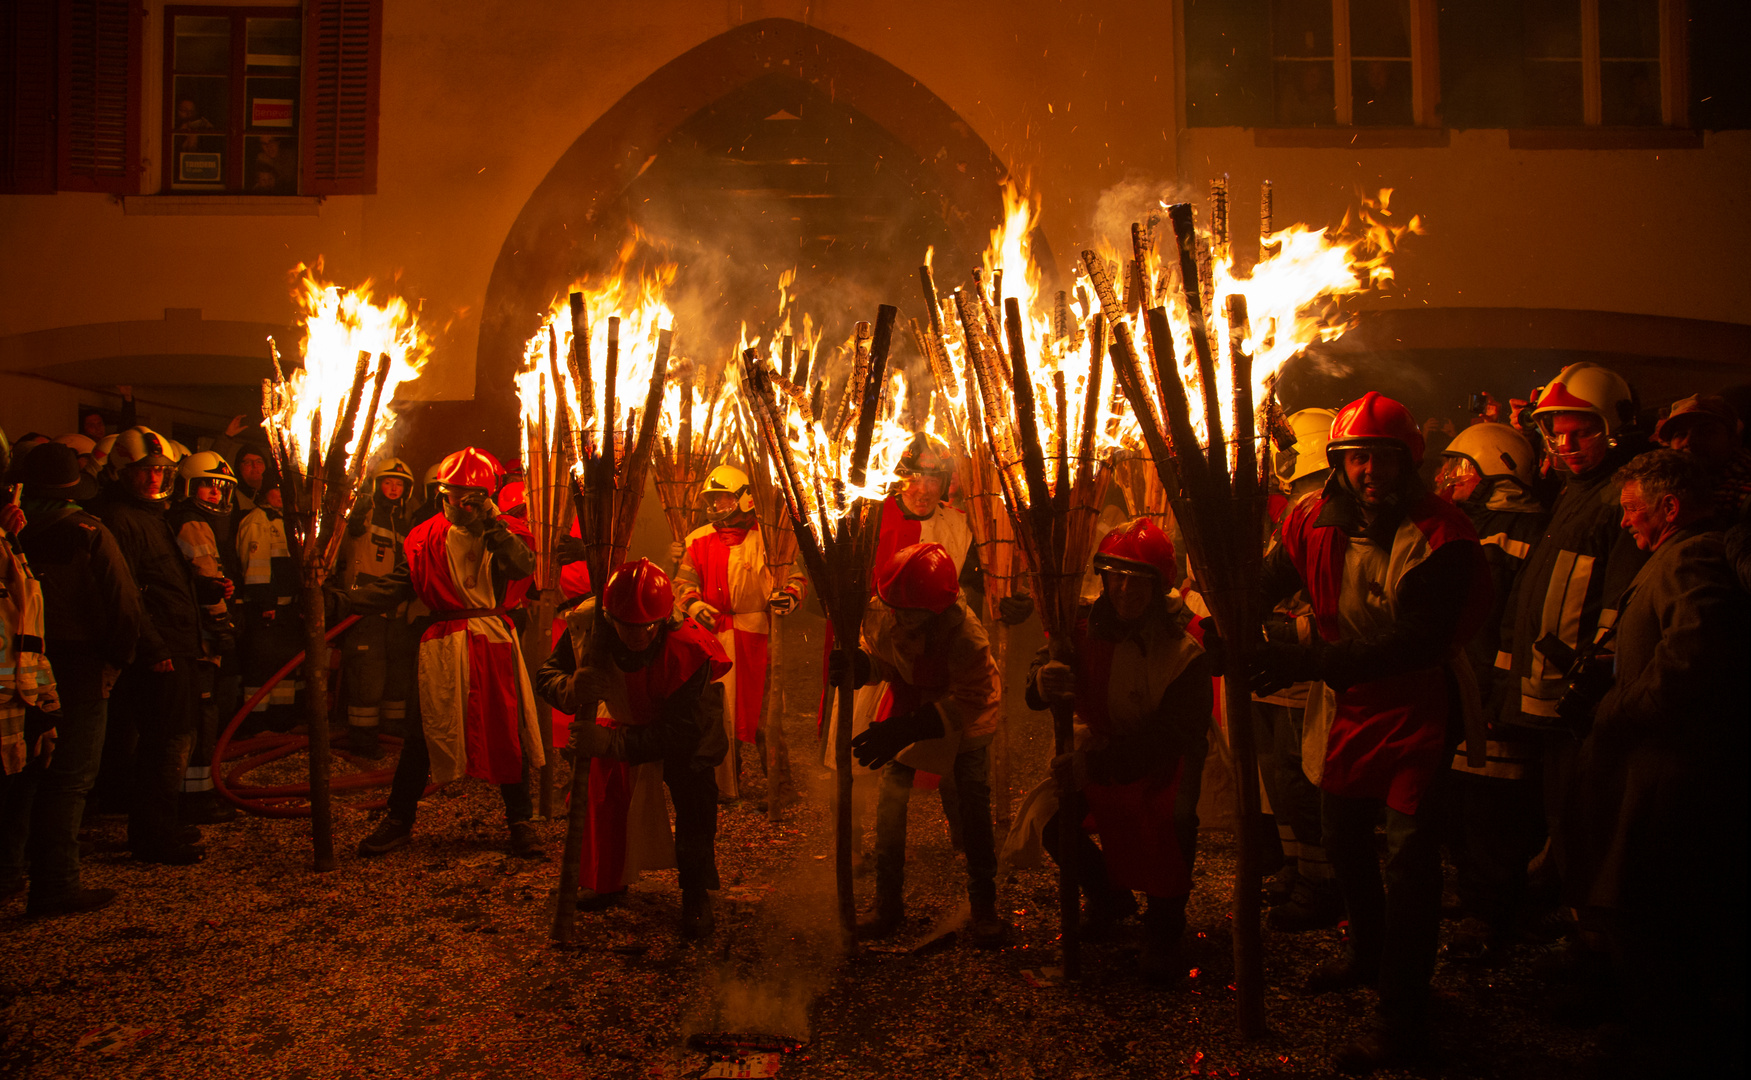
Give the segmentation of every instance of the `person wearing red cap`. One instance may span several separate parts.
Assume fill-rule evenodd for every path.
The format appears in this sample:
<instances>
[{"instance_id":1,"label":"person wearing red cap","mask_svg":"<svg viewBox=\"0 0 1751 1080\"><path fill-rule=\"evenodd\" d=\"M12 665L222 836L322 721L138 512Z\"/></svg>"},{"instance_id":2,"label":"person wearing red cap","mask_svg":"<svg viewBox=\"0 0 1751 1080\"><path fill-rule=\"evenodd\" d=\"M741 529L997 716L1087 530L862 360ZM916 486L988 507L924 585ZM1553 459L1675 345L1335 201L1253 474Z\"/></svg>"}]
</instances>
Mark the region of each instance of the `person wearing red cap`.
<instances>
[{"instance_id":1,"label":"person wearing red cap","mask_svg":"<svg viewBox=\"0 0 1751 1080\"><path fill-rule=\"evenodd\" d=\"M1442 882L1434 786L1443 773L1449 721L1464 716L1466 731L1481 730L1482 716L1462 649L1490 611L1490 580L1474 530L1463 512L1425 488L1418 473L1424 447L1422 435L1405 407L1373 391L1338 412L1325 449L1334 471L1321 495L1296 503L1283 524L1281 544L1267 557L1260 579L1259 611L1305 589L1318 633L1310 643L1266 643L1253 654L1252 687L1261 694L1301 681L1318 681L1308 697L1306 728L1310 739L1324 731L1324 754L1307 753L1303 768L1319 771L1324 841L1349 915L1350 948L1344 960L1321 967L1308 981L1311 992L1368 984L1379 987L1378 1032L1340 1052L1336 1065L1344 1071L1362 1071L1426 1055L1429 984L1436 956ZM1374 828L1385 814L1384 885Z\"/></svg>"},{"instance_id":2,"label":"person wearing red cap","mask_svg":"<svg viewBox=\"0 0 1751 1080\"><path fill-rule=\"evenodd\" d=\"M717 819L716 768L728 751L722 681L732 664L716 637L690 618L676 618L669 576L646 558L616 568L599 599L611 633L597 640L596 599L586 600L566 615L567 632L555 640L553 653L536 675L541 697L556 708L573 714L594 704L600 707L595 718L572 720L568 736L577 756L590 761L590 820L582 860L582 884L601 897L617 895L624 885L628 815L634 792L634 768L658 764L675 809L674 856L682 892L682 934L689 938L704 937L714 928L710 892L720 885L715 859Z\"/></svg>"},{"instance_id":3,"label":"person wearing red cap","mask_svg":"<svg viewBox=\"0 0 1751 1080\"><path fill-rule=\"evenodd\" d=\"M1043 646L1034 660L1027 692L1028 705L1039 710L1066 699L1074 702L1078 723L1074 750L1053 760L1052 778L1027 799L1022 818L1041 822L1038 835L1055 859L1060 855L1058 796L1065 789L1080 791L1087 803L1090 827L1102 837L1099 848L1082 832L1077 865L1086 902L1085 920L1092 937L1104 936L1137 909L1133 891L1148 896L1140 970L1151 980L1168 981L1185 973L1178 952L1185 925L1197 828L1197 782L1204 764L1213 698L1212 670L1199 643L1186 630L1192 614L1169 593L1177 578L1174 548L1168 535L1149 517L1140 517L1109 532L1094 558L1102 592L1079 620L1068 643Z\"/></svg>"},{"instance_id":4,"label":"person wearing red cap","mask_svg":"<svg viewBox=\"0 0 1751 1080\"><path fill-rule=\"evenodd\" d=\"M403 560L387 575L350 593L335 593L338 614L387 612L417 598L431 611L419 645L417 708L409 719L384 821L359 845L360 856L382 855L407 843L428 774L441 784L467 774L499 785L509 828L512 853L523 858L541 855L525 770L545 763L533 691L507 610L521 602L531 585L534 566L531 534L522 520L498 514L490 494L497 481L498 463L486 452L470 446L445 457L438 473L444 512L413 528L406 537Z\"/></svg>"},{"instance_id":5,"label":"person wearing red cap","mask_svg":"<svg viewBox=\"0 0 1751 1080\"><path fill-rule=\"evenodd\" d=\"M846 663L843 651L834 652L827 676L834 686L853 689L876 678L889 684L893 705L886 719L876 721L852 740L853 755L864 769L882 769L877 811L875 912L858 926L859 937L891 936L904 921L904 873L907 807L916 770L952 776L957 784L975 944L1000 944L1009 929L996 912L996 856L992 822L988 757L1000 705L1001 677L992 658L986 632L962 598L953 559L941 544L921 543L900 549L877 567L878 604L871 605L862 629L870 663Z\"/></svg>"}]
</instances>

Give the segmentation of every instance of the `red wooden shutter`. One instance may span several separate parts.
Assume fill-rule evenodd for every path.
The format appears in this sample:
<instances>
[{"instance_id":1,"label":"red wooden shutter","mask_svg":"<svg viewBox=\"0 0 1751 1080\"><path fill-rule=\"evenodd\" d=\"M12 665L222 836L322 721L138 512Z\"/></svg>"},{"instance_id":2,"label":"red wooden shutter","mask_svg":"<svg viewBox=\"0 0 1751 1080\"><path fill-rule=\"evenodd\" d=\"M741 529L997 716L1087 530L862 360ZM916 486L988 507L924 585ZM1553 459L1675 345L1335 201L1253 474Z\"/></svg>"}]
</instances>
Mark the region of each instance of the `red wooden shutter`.
<instances>
[{"instance_id":1,"label":"red wooden shutter","mask_svg":"<svg viewBox=\"0 0 1751 1080\"><path fill-rule=\"evenodd\" d=\"M57 0L16 0L0 6L0 193L17 194L53 193L56 179L55 132L56 93L55 40L57 20Z\"/></svg>"},{"instance_id":2,"label":"red wooden shutter","mask_svg":"<svg viewBox=\"0 0 1751 1080\"><path fill-rule=\"evenodd\" d=\"M376 189L382 0L308 0L305 4L301 149L301 193L308 195L373 194Z\"/></svg>"},{"instance_id":3,"label":"red wooden shutter","mask_svg":"<svg viewBox=\"0 0 1751 1080\"><path fill-rule=\"evenodd\" d=\"M143 34L143 11L138 0L62 0L59 23L59 104L58 185L61 190L137 193L140 176L140 100Z\"/></svg>"}]
</instances>

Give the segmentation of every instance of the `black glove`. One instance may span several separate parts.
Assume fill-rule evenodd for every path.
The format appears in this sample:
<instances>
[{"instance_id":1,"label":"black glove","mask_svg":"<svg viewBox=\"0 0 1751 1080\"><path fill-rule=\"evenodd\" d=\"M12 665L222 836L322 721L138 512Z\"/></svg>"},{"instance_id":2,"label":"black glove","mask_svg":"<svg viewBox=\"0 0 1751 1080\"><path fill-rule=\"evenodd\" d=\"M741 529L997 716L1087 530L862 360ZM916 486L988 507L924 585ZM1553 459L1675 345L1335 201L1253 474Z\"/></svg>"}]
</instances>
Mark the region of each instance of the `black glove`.
<instances>
[{"instance_id":1,"label":"black glove","mask_svg":"<svg viewBox=\"0 0 1751 1080\"><path fill-rule=\"evenodd\" d=\"M367 530L374 507L374 498L371 492L360 493L347 517L346 530L348 534L358 536Z\"/></svg>"},{"instance_id":2,"label":"black glove","mask_svg":"<svg viewBox=\"0 0 1751 1080\"><path fill-rule=\"evenodd\" d=\"M1263 625L1265 639L1271 642L1287 644L1298 644L1300 640L1296 620L1282 615L1273 614L1265 618Z\"/></svg>"},{"instance_id":3,"label":"black glove","mask_svg":"<svg viewBox=\"0 0 1751 1080\"><path fill-rule=\"evenodd\" d=\"M1318 649L1310 646L1267 643L1252 654L1249 670L1251 691L1256 695L1265 696L1297 683L1317 680L1322 677L1322 657Z\"/></svg>"},{"instance_id":4,"label":"black glove","mask_svg":"<svg viewBox=\"0 0 1751 1080\"><path fill-rule=\"evenodd\" d=\"M225 590L225 579L221 577L210 577L196 574L194 578L195 589L198 602L205 606L211 606L217 604L226 599Z\"/></svg>"},{"instance_id":5,"label":"black glove","mask_svg":"<svg viewBox=\"0 0 1751 1080\"><path fill-rule=\"evenodd\" d=\"M614 756L614 729L582 718L572 721L568 728L569 742L567 749L573 759L608 757Z\"/></svg>"},{"instance_id":6,"label":"black glove","mask_svg":"<svg viewBox=\"0 0 1751 1080\"><path fill-rule=\"evenodd\" d=\"M872 664L869 654L860 648L854 650L855 663L848 664L844 650L835 647L828 655L827 668L828 685L839 687L846 687L853 690L872 683Z\"/></svg>"},{"instance_id":7,"label":"black glove","mask_svg":"<svg viewBox=\"0 0 1751 1080\"><path fill-rule=\"evenodd\" d=\"M1214 674L1220 674L1226 671L1226 645L1219 632L1215 618L1210 615L1197 620L1202 638L1202 646Z\"/></svg>"},{"instance_id":8,"label":"black glove","mask_svg":"<svg viewBox=\"0 0 1751 1080\"><path fill-rule=\"evenodd\" d=\"M587 546L582 539L568 535L560 538L555 549L558 563L562 566L577 562L584 562L587 556Z\"/></svg>"},{"instance_id":9,"label":"black glove","mask_svg":"<svg viewBox=\"0 0 1751 1080\"><path fill-rule=\"evenodd\" d=\"M852 752L860 766L873 770L884 766L906 747L919 741L943 736L944 728L940 713L934 705L927 705L911 713L892 717L887 720L873 723L861 734L852 740Z\"/></svg>"},{"instance_id":10,"label":"black glove","mask_svg":"<svg viewBox=\"0 0 1751 1080\"><path fill-rule=\"evenodd\" d=\"M335 587L325 587L323 591L325 611L325 625L332 626L349 615L349 607L348 598L345 592Z\"/></svg>"},{"instance_id":11,"label":"black glove","mask_svg":"<svg viewBox=\"0 0 1751 1080\"><path fill-rule=\"evenodd\" d=\"M1025 621L1034 612L1035 606L1033 599L1029 596L1017 594L1003 597L997 602L1000 621L1007 625L1017 625Z\"/></svg>"}]
</instances>

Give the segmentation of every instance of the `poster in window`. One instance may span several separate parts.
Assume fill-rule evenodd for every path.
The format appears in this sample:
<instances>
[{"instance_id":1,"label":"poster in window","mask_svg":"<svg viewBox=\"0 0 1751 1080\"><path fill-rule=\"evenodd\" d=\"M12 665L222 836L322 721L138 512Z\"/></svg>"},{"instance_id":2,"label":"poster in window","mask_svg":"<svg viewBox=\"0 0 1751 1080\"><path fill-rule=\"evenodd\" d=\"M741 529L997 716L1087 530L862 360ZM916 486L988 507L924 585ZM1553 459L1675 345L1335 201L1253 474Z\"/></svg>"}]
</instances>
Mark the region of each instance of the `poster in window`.
<instances>
[{"instance_id":1,"label":"poster in window","mask_svg":"<svg viewBox=\"0 0 1751 1080\"><path fill-rule=\"evenodd\" d=\"M251 102L250 126L257 128L291 128L293 124L293 111L294 103L292 99L254 98Z\"/></svg>"},{"instance_id":2,"label":"poster in window","mask_svg":"<svg viewBox=\"0 0 1751 1080\"><path fill-rule=\"evenodd\" d=\"M223 178L222 165L222 152L197 152L183 151L178 153L178 181L184 183L221 183Z\"/></svg>"},{"instance_id":3,"label":"poster in window","mask_svg":"<svg viewBox=\"0 0 1751 1080\"><path fill-rule=\"evenodd\" d=\"M244 141L245 159L248 165L244 179L245 190L253 194L268 194L289 195L296 194L298 173L296 141L291 136L246 136Z\"/></svg>"}]
</instances>

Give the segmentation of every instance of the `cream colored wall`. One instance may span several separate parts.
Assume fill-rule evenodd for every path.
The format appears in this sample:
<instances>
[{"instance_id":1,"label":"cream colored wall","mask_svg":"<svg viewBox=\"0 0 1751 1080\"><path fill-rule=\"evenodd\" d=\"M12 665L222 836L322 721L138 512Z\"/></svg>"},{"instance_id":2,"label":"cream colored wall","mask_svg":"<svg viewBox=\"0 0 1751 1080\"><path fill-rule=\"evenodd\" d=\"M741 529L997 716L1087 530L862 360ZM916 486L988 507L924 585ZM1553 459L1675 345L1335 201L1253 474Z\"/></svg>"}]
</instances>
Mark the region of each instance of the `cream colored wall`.
<instances>
[{"instance_id":1,"label":"cream colored wall","mask_svg":"<svg viewBox=\"0 0 1751 1080\"><path fill-rule=\"evenodd\" d=\"M1745 134L1713 136L1703 152L1509 152L1501 132L1455 132L1452 149L1391 151L1257 150L1241 130L1196 130L1176 134L1170 4L1134 0L1096 5L1023 0L1014 3L668 0L624 4L528 0L506 5L452 0L399 0L385 5L378 195L327 199L314 217L134 216L106 195L0 197L0 336L85 323L157 318L166 307L200 308L206 320L293 322L286 275L294 264L322 257L336 281L389 280L419 303L439 349L421 396L448 400L472 395L480 306L503 238L529 194L581 131L651 72L690 48L742 22L774 16L805 20L897 64L946 101L1012 168L1031 175L1047 209L1043 224L1063 264L1087 238L1101 191L1129 176L1164 182L1177 172L1199 192L1211 171L1229 171L1236 185L1236 222L1246 221L1259 177L1278 181L1278 220L1337 221L1359 187L1394 186L1397 206L1427 215L1431 235L1407 246L1399 265L1408 304L1597 308L1751 322L1738 254L1746 243L1741 184L1751 157ZM157 177L163 3L148 0L146 149L148 176Z\"/></svg>"},{"instance_id":2,"label":"cream colored wall","mask_svg":"<svg viewBox=\"0 0 1751 1080\"><path fill-rule=\"evenodd\" d=\"M1242 256L1254 257L1259 184L1274 180L1276 222L1338 223L1359 192L1393 187L1392 208L1399 219L1422 215L1427 234L1406 240L1393 262L1398 272L1398 295L1374 302L1386 306L1559 308L1647 314L1751 324L1751 279L1744 254L1751 245L1751 131L1708 133L1702 150L1546 151L1511 150L1505 131L1453 131L1449 149L1356 150L1255 148L1249 129L1186 129L1181 140L1182 180L1202 198L1211 176L1228 172Z\"/></svg>"}]
</instances>

